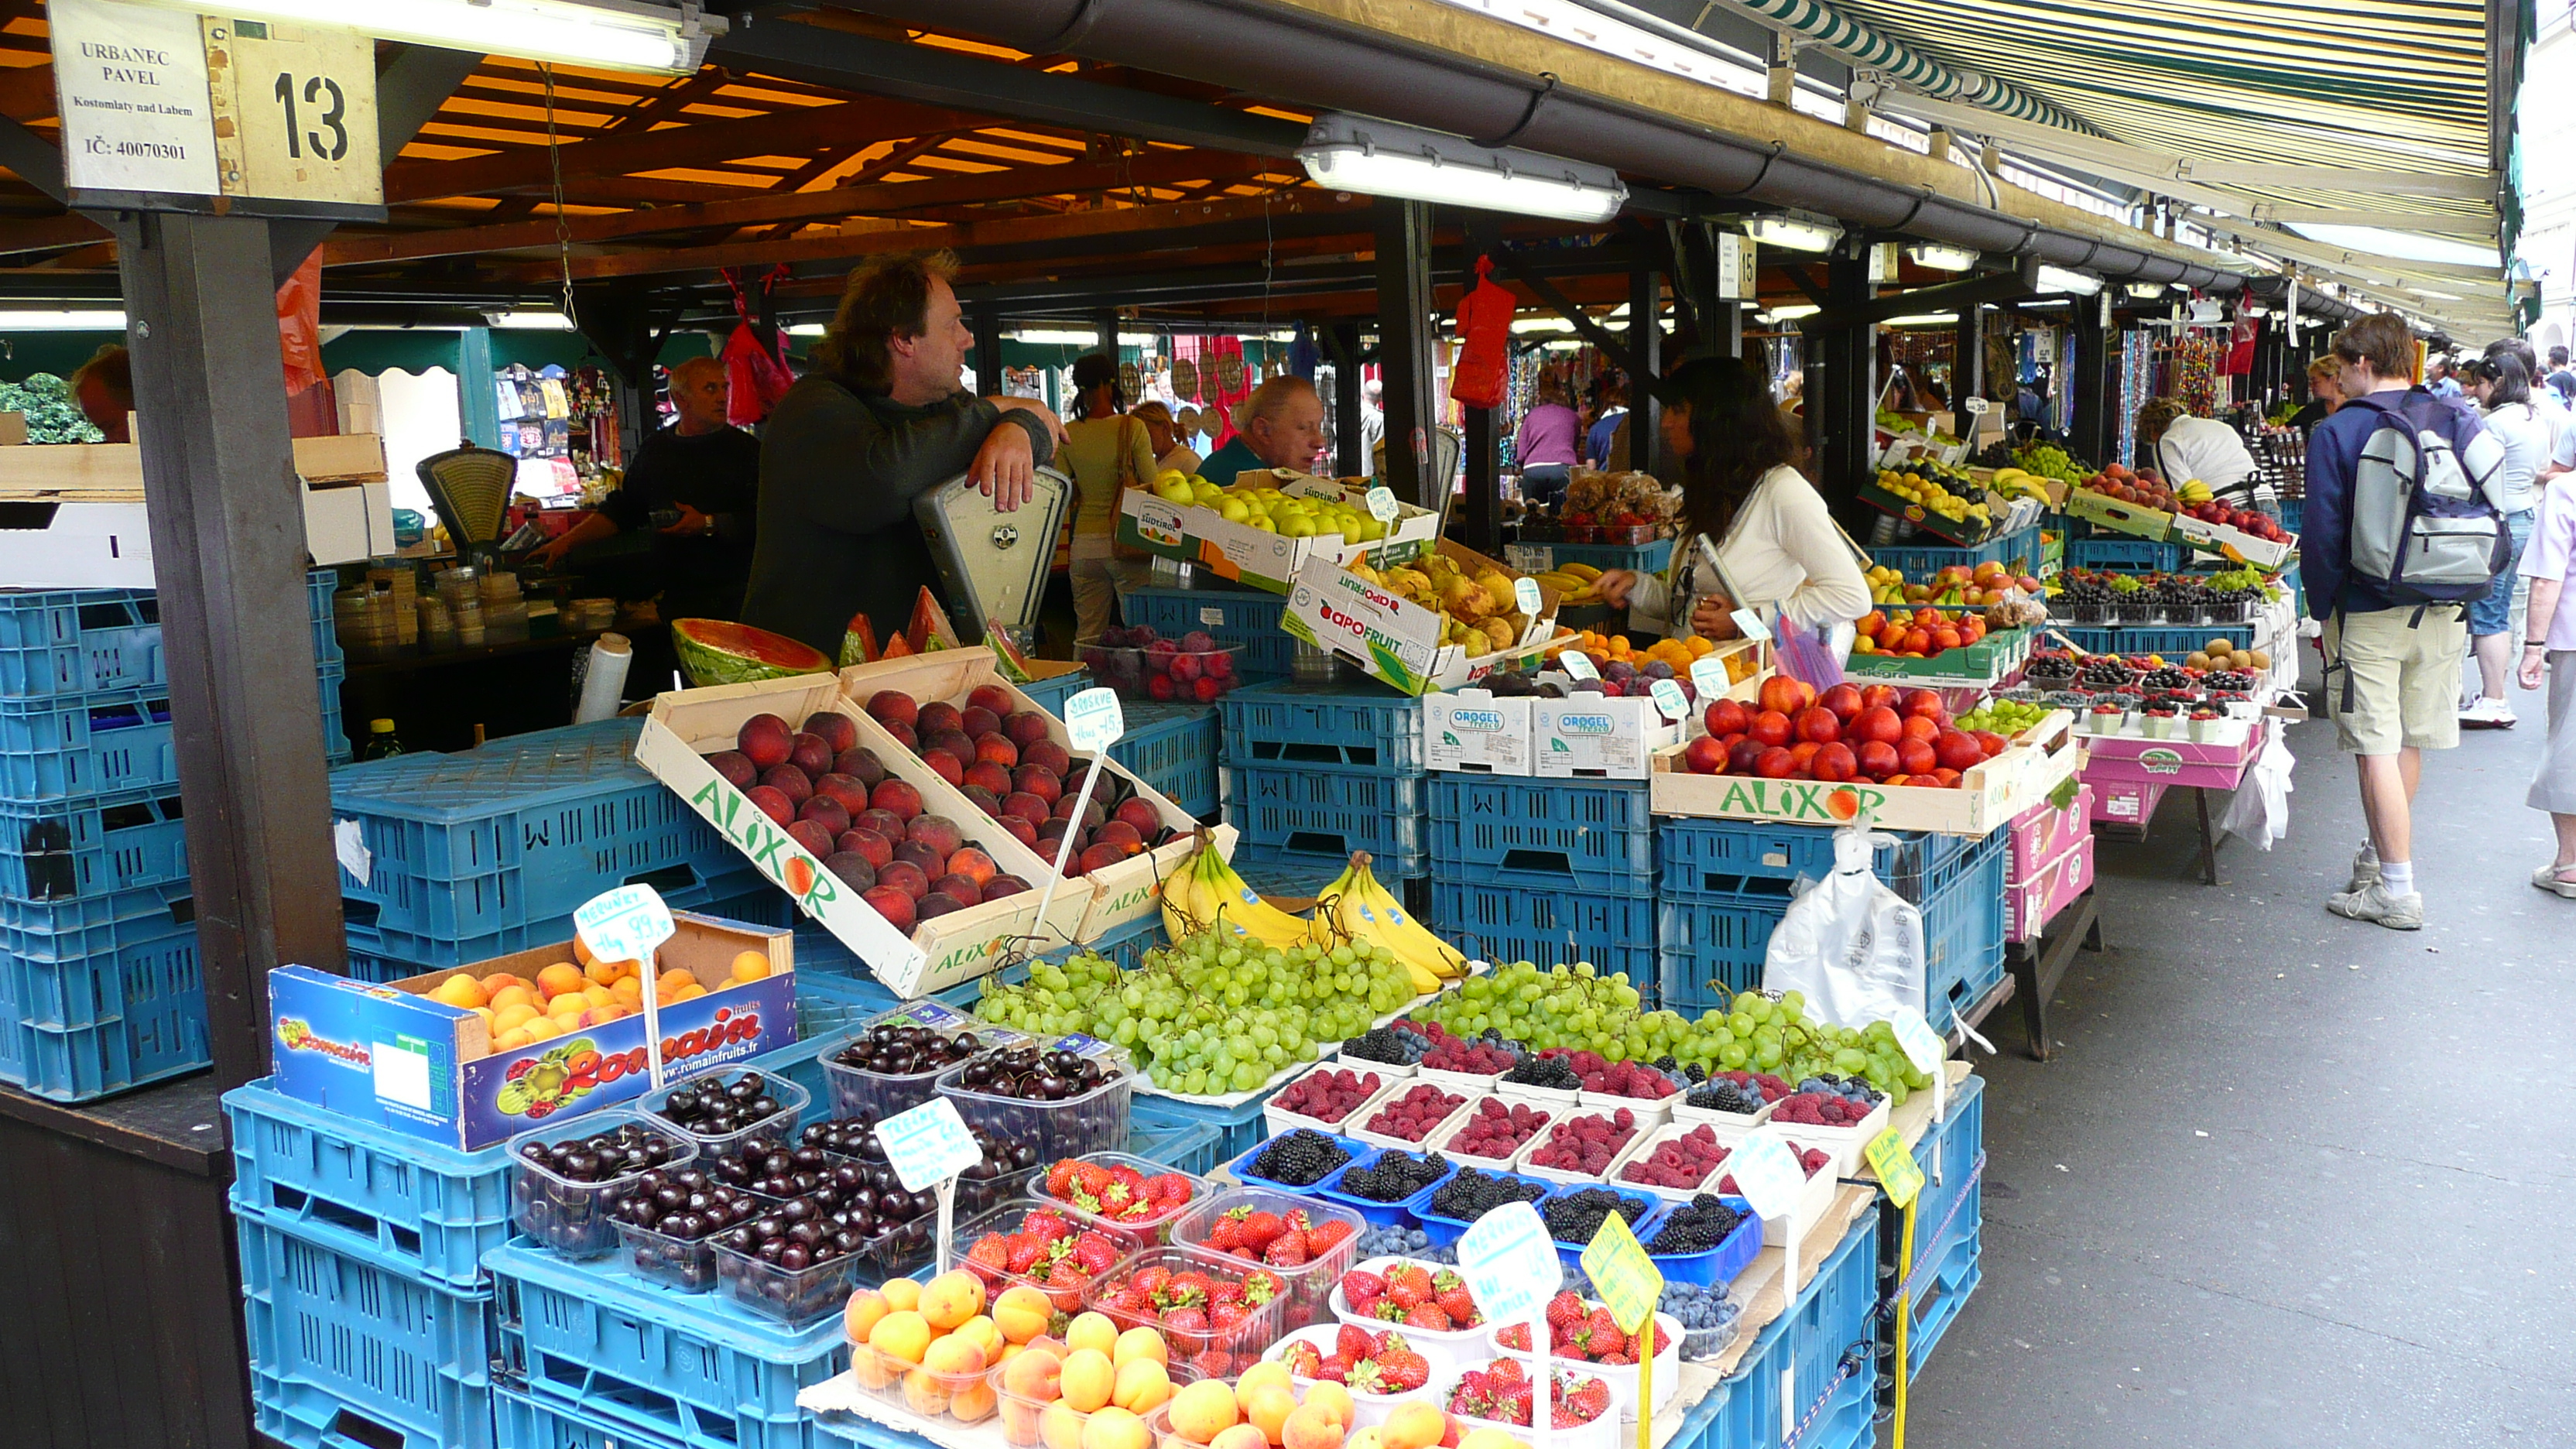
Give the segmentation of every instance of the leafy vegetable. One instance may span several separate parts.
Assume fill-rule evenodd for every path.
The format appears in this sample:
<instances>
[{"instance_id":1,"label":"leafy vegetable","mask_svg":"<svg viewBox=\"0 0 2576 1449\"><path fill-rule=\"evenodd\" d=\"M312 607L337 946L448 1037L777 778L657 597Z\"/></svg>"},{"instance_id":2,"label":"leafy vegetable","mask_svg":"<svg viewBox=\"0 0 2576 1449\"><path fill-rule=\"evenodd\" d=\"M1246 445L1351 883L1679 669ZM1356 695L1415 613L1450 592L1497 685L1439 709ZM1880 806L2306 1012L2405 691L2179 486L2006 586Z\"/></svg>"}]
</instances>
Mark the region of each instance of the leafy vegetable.
<instances>
[{"instance_id":1,"label":"leafy vegetable","mask_svg":"<svg viewBox=\"0 0 2576 1449\"><path fill-rule=\"evenodd\" d=\"M70 385L60 376L41 372L30 375L23 383L0 382L0 411L16 411L25 415L30 444L102 442L104 435L88 421L72 398Z\"/></svg>"}]
</instances>

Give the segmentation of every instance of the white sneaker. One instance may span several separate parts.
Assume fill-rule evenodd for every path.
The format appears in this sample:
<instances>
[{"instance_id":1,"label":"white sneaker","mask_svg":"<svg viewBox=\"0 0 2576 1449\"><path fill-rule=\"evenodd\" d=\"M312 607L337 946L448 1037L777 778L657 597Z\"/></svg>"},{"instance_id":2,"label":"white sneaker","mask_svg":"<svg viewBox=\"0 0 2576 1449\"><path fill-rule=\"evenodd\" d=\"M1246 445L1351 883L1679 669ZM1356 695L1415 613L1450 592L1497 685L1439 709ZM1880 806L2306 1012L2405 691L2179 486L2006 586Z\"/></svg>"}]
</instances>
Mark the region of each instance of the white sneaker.
<instances>
[{"instance_id":1,"label":"white sneaker","mask_svg":"<svg viewBox=\"0 0 2576 1449\"><path fill-rule=\"evenodd\" d=\"M2553 864L2537 868L2531 878L2534 887L2571 899L2576 899L2576 880L2561 879L2562 873L2576 871L2576 866L2562 867Z\"/></svg>"},{"instance_id":2,"label":"white sneaker","mask_svg":"<svg viewBox=\"0 0 2576 1449\"><path fill-rule=\"evenodd\" d=\"M2519 721L2507 700L2482 696L2471 704L2462 708L2457 716L2462 727L2477 728L2510 729Z\"/></svg>"},{"instance_id":3,"label":"white sneaker","mask_svg":"<svg viewBox=\"0 0 2576 1449\"><path fill-rule=\"evenodd\" d=\"M2359 893L2379 884L2382 877L2374 846L2365 844L2357 853L2353 861L2351 877L2345 893Z\"/></svg>"},{"instance_id":4,"label":"white sneaker","mask_svg":"<svg viewBox=\"0 0 2576 1449\"><path fill-rule=\"evenodd\" d=\"M2401 896L2389 893L2383 884L2375 883L2366 889L2335 895L2328 902L2327 909L2336 915L2351 919L2371 921L2394 930L2419 930L2425 921L2421 892L2409 892Z\"/></svg>"}]
</instances>

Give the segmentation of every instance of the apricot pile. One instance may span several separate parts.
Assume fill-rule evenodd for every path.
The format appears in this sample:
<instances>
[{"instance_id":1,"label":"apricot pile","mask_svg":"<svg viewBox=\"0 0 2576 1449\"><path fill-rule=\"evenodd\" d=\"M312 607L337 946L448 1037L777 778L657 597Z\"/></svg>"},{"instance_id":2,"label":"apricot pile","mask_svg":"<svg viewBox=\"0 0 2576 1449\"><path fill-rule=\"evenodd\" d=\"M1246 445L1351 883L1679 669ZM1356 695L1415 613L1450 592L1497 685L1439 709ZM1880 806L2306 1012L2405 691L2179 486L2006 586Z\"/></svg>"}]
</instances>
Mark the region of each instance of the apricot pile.
<instances>
[{"instance_id":1,"label":"apricot pile","mask_svg":"<svg viewBox=\"0 0 2576 1449\"><path fill-rule=\"evenodd\" d=\"M634 961L600 961L576 938L572 960L548 964L531 977L500 970L478 978L471 971L457 971L425 993L431 1000L475 1012L485 1020L493 1053L514 1050L642 1013L644 988L641 964ZM655 984L657 1006L665 1008L708 995L710 989L689 971L675 968L663 972ZM773 968L765 953L745 950L737 955L717 990L766 978Z\"/></svg>"}]
</instances>

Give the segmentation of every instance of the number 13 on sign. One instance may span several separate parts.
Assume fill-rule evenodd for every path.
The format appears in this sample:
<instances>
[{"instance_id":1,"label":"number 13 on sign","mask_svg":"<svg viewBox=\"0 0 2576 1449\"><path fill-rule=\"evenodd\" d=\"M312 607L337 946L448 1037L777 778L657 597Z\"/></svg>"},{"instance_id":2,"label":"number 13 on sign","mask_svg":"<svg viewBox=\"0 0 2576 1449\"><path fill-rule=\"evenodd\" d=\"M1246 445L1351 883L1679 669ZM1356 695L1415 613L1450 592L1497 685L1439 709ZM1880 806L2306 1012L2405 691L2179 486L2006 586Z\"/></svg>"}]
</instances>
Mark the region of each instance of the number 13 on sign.
<instances>
[{"instance_id":1,"label":"number 13 on sign","mask_svg":"<svg viewBox=\"0 0 2576 1449\"><path fill-rule=\"evenodd\" d=\"M383 197L373 42L351 30L209 17L204 21L211 107L215 116L216 150L225 194L355 206L381 206Z\"/></svg>"}]
</instances>

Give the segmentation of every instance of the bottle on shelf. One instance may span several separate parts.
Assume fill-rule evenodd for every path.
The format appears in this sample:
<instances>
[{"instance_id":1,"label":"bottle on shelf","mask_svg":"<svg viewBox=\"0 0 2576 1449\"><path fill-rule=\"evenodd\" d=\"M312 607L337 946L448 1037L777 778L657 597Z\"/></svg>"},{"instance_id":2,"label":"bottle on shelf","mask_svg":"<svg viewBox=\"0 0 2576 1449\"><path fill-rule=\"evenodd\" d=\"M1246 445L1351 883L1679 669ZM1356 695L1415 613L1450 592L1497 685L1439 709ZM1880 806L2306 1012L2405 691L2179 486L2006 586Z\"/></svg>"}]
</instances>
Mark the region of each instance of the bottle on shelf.
<instances>
[{"instance_id":1,"label":"bottle on shelf","mask_svg":"<svg viewBox=\"0 0 2576 1449\"><path fill-rule=\"evenodd\" d=\"M369 761L400 755L407 752L395 733L395 722L389 718L374 718L369 725L369 737L360 758Z\"/></svg>"}]
</instances>

